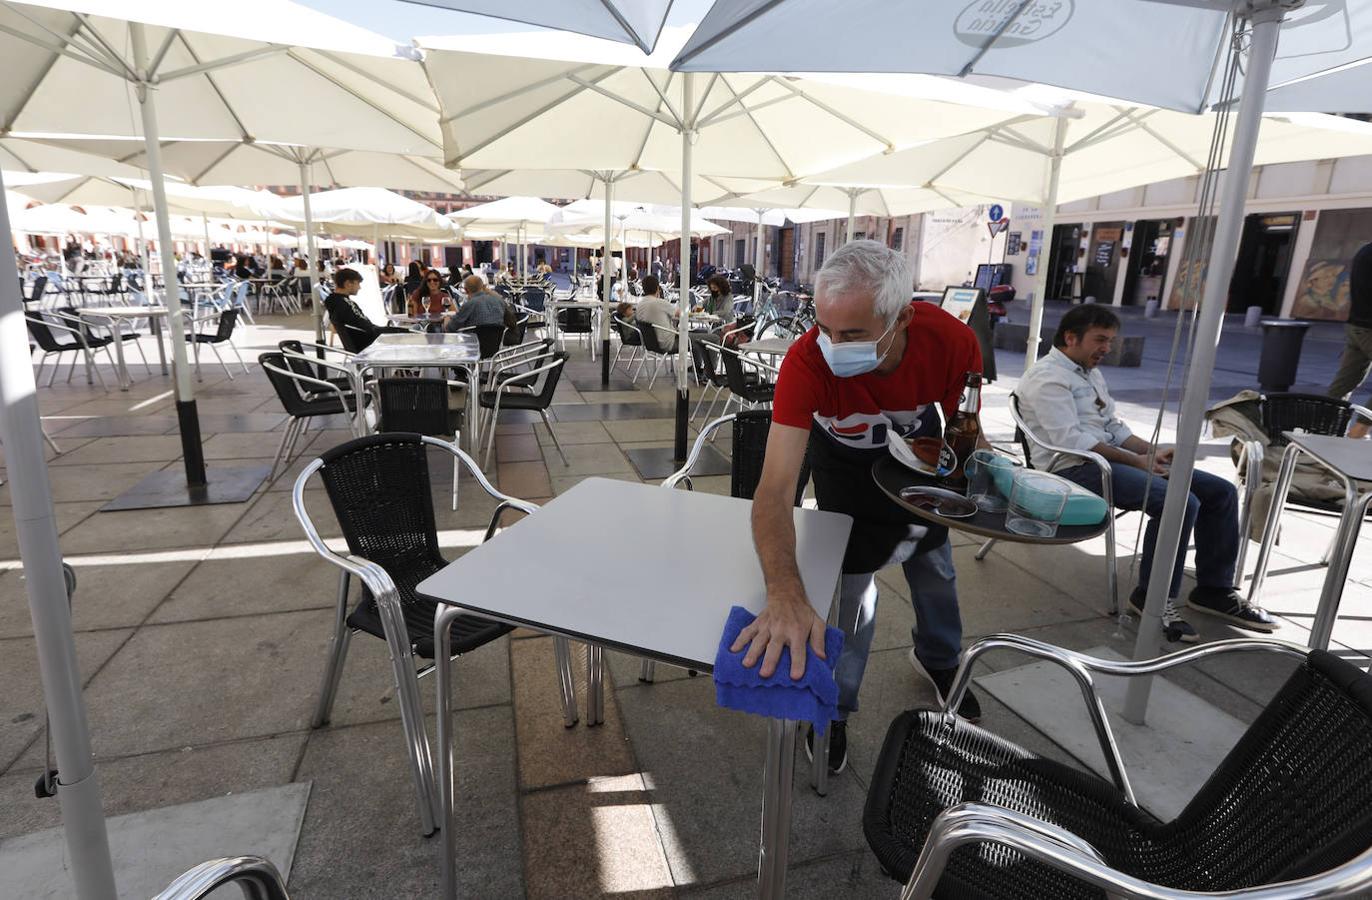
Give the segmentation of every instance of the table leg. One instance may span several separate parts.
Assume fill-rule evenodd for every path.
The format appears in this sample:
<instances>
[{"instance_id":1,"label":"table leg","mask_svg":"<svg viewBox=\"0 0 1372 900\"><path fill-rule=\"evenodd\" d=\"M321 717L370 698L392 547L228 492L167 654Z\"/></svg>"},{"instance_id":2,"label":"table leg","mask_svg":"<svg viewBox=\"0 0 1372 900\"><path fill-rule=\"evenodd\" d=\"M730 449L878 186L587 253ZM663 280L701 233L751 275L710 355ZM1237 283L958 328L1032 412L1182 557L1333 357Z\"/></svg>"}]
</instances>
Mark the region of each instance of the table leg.
<instances>
[{"instance_id":1,"label":"table leg","mask_svg":"<svg viewBox=\"0 0 1372 900\"><path fill-rule=\"evenodd\" d=\"M368 432L365 416L366 405L365 400L365 366L358 365L353 367L352 377L355 409L351 429L355 437L365 436Z\"/></svg>"},{"instance_id":2,"label":"table leg","mask_svg":"<svg viewBox=\"0 0 1372 900\"><path fill-rule=\"evenodd\" d=\"M767 747L763 781L763 797L758 876L758 896L767 900L784 897L789 843L796 732L796 721L770 718L768 725Z\"/></svg>"},{"instance_id":3,"label":"table leg","mask_svg":"<svg viewBox=\"0 0 1372 900\"><path fill-rule=\"evenodd\" d=\"M131 377L127 369L123 347L122 332L116 325L110 329L110 333L114 339L113 344L115 351L117 370L116 376L118 380L120 391L128 391L131 383Z\"/></svg>"},{"instance_id":4,"label":"table leg","mask_svg":"<svg viewBox=\"0 0 1372 900\"><path fill-rule=\"evenodd\" d=\"M811 787L820 796L827 796L827 781L829 765L829 745L827 729L824 735L816 734L811 761ZM826 625L833 627L839 627L840 594L841 578L835 588Z\"/></svg>"},{"instance_id":5,"label":"table leg","mask_svg":"<svg viewBox=\"0 0 1372 900\"><path fill-rule=\"evenodd\" d=\"M1345 494L1343 510L1335 537L1329 565L1323 585L1319 602L1313 621L1308 645L1313 649L1327 649L1336 619L1339 605L1362 521L1372 497L1372 493L1360 497L1357 492L1356 483L1345 479Z\"/></svg>"},{"instance_id":6,"label":"table leg","mask_svg":"<svg viewBox=\"0 0 1372 900\"><path fill-rule=\"evenodd\" d=\"M166 350L163 344L163 339L161 317L157 315L151 315L149 320L156 340L161 370L161 372L164 376L169 374L167 361Z\"/></svg>"},{"instance_id":7,"label":"table leg","mask_svg":"<svg viewBox=\"0 0 1372 900\"><path fill-rule=\"evenodd\" d=\"M467 450L474 460L479 459L480 451L480 363L462 367L468 376L465 403L465 429Z\"/></svg>"},{"instance_id":8,"label":"table leg","mask_svg":"<svg viewBox=\"0 0 1372 900\"><path fill-rule=\"evenodd\" d=\"M1277 479L1275 483L1261 544L1247 599L1250 605L1259 605L1260 596L1264 583L1271 552L1275 543L1280 516L1287 498L1295 466L1301 452L1300 448L1295 444L1289 444L1285 450Z\"/></svg>"},{"instance_id":9,"label":"table leg","mask_svg":"<svg viewBox=\"0 0 1372 900\"><path fill-rule=\"evenodd\" d=\"M450 900L456 896L456 850L453 831L454 793L454 754L451 715L451 624L461 614L459 609L442 605L435 614L435 675L438 722L437 728L439 805L437 823L441 845L441 897Z\"/></svg>"},{"instance_id":10,"label":"table leg","mask_svg":"<svg viewBox=\"0 0 1372 900\"><path fill-rule=\"evenodd\" d=\"M593 726L602 724L604 720L604 700L603 681L604 677L603 648L596 644L588 644L587 665L587 705L586 726Z\"/></svg>"}]
</instances>

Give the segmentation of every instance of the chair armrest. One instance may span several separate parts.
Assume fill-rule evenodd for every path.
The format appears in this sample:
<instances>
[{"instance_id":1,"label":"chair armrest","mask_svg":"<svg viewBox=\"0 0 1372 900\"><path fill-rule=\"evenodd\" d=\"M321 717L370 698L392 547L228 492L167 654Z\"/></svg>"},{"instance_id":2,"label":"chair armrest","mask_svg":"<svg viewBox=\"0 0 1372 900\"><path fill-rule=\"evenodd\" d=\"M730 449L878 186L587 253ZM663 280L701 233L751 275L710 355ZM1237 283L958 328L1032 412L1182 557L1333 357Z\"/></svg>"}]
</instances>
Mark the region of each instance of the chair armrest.
<instances>
[{"instance_id":1,"label":"chair armrest","mask_svg":"<svg viewBox=\"0 0 1372 900\"><path fill-rule=\"evenodd\" d=\"M559 359L548 364L513 376L506 380L497 387L498 392L504 392L507 388L517 386L529 387L534 377L562 365L564 360Z\"/></svg>"},{"instance_id":2,"label":"chair armrest","mask_svg":"<svg viewBox=\"0 0 1372 900\"><path fill-rule=\"evenodd\" d=\"M1050 466L1063 456L1077 458L1095 465L1100 473L1102 484L1102 496L1106 503L1108 512L1114 508L1113 503L1112 472L1110 463L1100 454L1094 451L1062 447L1050 444L1037 436L1026 424L1017 406L1019 400L1012 393L1009 411L1016 426L1029 443L1054 454L1050 461ZM1031 465L1033 460L1026 460L1026 465Z\"/></svg>"},{"instance_id":3,"label":"chair armrest","mask_svg":"<svg viewBox=\"0 0 1372 900\"><path fill-rule=\"evenodd\" d=\"M485 474L476 463L474 459L453 442L448 442L436 437L421 436L422 442L443 449L457 458L488 495L498 500L499 504L493 514L485 541L489 539L505 510L512 509L529 514L536 512L539 508L536 504L505 494L493 486Z\"/></svg>"},{"instance_id":4,"label":"chair armrest","mask_svg":"<svg viewBox=\"0 0 1372 900\"><path fill-rule=\"evenodd\" d=\"M167 888L157 894L152 900L202 900L224 884L235 883L242 888L245 896L257 900L288 900L285 883L276 867L267 859L254 856L239 856L206 861L197 865L178 876Z\"/></svg>"},{"instance_id":5,"label":"chair armrest","mask_svg":"<svg viewBox=\"0 0 1372 900\"><path fill-rule=\"evenodd\" d=\"M68 333L74 336L83 348L89 350L86 334L80 327L75 327L47 318L35 316L26 316L26 319L31 319L40 325ZM46 315L66 321L70 318L59 313L44 313Z\"/></svg>"},{"instance_id":6,"label":"chair armrest","mask_svg":"<svg viewBox=\"0 0 1372 900\"><path fill-rule=\"evenodd\" d=\"M1359 404L1349 403L1350 408L1354 414L1356 419L1361 419L1372 422L1372 410Z\"/></svg>"},{"instance_id":7,"label":"chair armrest","mask_svg":"<svg viewBox=\"0 0 1372 900\"><path fill-rule=\"evenodd\" d=\"M1091 672L1127 678L1155 674L1208 657L1232 652L1253 650L1283 653L1304 659L1309 650L1290 642L1261 638L1247 638L1213 642L1175 652L1153 659L1138 662L1101 659L1016 634L995 634L977 641L966 650L943 707L944 717L954 716L970 684L972 669L978 657L992 650L1011 649L1060 665L1070 673L1077 682L1087 707L1113 781L1131 804L1137 805L1134 793L1127 776L1102 702L1095 689Z\"/></svg>"},{"instance_id":8,"label":"chair armrest","mask_svg":"<svg viewBox=\"0 0 1372 900\"><path fill-rule=\"evenodd\" d=\"M699 433L693 445L683 466L662 482L661 486L670 489L684 482L688 489L693 489L689 473L703 451L704 445L716 429L736 418L737 414L731 413L715 419L706 424Z\"/></svg>"},{"instance_id":9,"label":"chair armrest","mask_svg":"<svg viewBox=\"0 0 1372 900\"><path fill-rule=\"evenodd\" d=\"M298 354L291 351L281 351L284 357L300 360L312 365L339 372L348 377L351 382L353 374L352 370L344 365L304 354ZM297 376L302 378L307 376Z\"/></svg>"},{"instance_id":10,"label":"chair armrest","mask_svg":"<svg viewBox=\"0 0 1372 900\"><path fill-rule=\"evenodd\" d=\"M1171 888L1147 882L1109 866L1086 840L1058 826L988 804L964 803L945 809L934 820L910 878L902 892L902 900L931 897L953 851L966 844L993 843L1016 850L1026 856L1102 889L1108 896L1136 900L1202 900L1221 896L1230 900L1301 900L1305 898L1351 898L1363 896L1372 884L1372 849L1333 869L1296 880L1224 892L1220 894Z\"/></svg>"}]
</instances>

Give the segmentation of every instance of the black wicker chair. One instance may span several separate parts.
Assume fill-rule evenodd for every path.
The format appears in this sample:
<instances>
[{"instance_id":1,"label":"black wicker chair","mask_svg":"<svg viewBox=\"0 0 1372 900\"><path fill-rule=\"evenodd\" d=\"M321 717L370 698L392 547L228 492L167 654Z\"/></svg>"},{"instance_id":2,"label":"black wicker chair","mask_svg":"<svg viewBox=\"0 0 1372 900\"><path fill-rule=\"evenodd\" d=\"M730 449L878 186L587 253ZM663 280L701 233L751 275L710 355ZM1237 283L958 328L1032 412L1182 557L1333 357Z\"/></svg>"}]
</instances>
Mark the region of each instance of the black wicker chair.
<instances>
[{"instance_id":1,"label":"black wicker chair","mask_svg":"<svg viewBox=\"0 0 1372 900\"><path fill-rule=\"evenodd\" d=\"M388 641L422 825L426 836L435 830L435 785L417 678L429 670L416 671L414 657L433 659L436 603L416 596L417 584L447 564L438 547L427 452L430 447L447 451L468 468L484 490L499 503L488 526L486 540L496 532L506 509L535 514L537 507L498 492L483 476L472 459L452 444L416 434L382 433L357 438L334 447L309 464L296 480L293 491L294 510L312 546L323 558L341 569L329 660L312 726L318 728L328 723L352 634L362 632ZM347 557L334 552L323 542L305 509L304 491L315 472L319 474L349 549ZM452 656L470 652L510 632L514 626L463 614L452 625ZM558 657L567 668L562 674L564 720L570 725L576 722L576 704L564 639ZM355 575L363 585L359 602L348 613L350 580Z\"/></svg>"},{"instance_id":2,"label":"black wicker chair","mask_svg":"<svg viewBox=\"0 0 1372 900\"><path fill-rule=\"evenodd\" d=\"M593 331L593 312L590 308L580 307L561 308L555 311L559 344L565 348L564 335L578 335L589 345Z\"/></svg>"},{"instance_id":3,"label":"black wicker chair","mask_svg":"<svg viewBox=\"0 0 1372 900\"><path fill-rule=\"evenodd\" d=\"M352 378L344 374L337 374L335 369L310 362L307 357L312 354L318 359L327 361L332 356L348 360L354 355L347 351L325 345L305 342L293 339L278 341L278 349L285 353L287 367L297 374L326 381L334 385L340 390L348 392L353 389ZM308 346L310 353L306 352Z\"/></svg>"},{"instance_id":4,"label":"black wicker chair","mask_svg":"<svg viewBox=\"0 0 1372 900\"><path fill-rule=\"evenodd\" d=\"M41 376L42 369L49 356L57 356L47 382L50 387L60 368L62 354L70 352L82 356L86 366L88 384L99 378L102 387L108 390L101 373L95 364L93 351L104 348L112 367L115 361L108 348L113 339L106 337L95 337L80 320L72 321L61 314L30 312L24 316L29 335L42 353L35 379ZM74 354L67 378L69 384L74 373L77 358Z\"/></svg>"},{"instance_id":5,"label":"black wicker chair","mask_svg":"<svg viewBox=\"0 0 1372 900\"><path fill-rule=\"evenodd\" d=\"M731 395L724 408L725 413L731 404L737 403L740 408L755 408L760 405L770 405L774 397L775 387L773 383L762 379L761 375L753 373L753 378L749 377L750 373L744 368L744 363L738 350L727 346L721 346L720 350L726 382ZM775 375L776 369L754 358L748 359L748 365L755 370L770 372Z\"/></svg>"},{"instance_id":6,"label":"black wicker chair","mask_svg":"<svg viewBox=\"0 0 1372 900\"><path fill-rule=\"evenodd\" d=\"M645 360L652 359L654 367L653 372L649 379L648 387L650 391L665 362L670 367L675 357L675 332L639 319L635 326L640 336L645 355ZM671 344L664 343L669 337L674 340Z\"/></svg>"},{"instance_id":7,"label":"black wicker chair","mask_svg":"<svg viewBox=\"0 0 1372 900\"><path fill-rule=\"evenodd\" d=\"M258 361L280 399L284 410L291 418L284 430L268 478L275 478L278 466L289 467L294 449L300 437L307 429L311 420L319 417L348 414L354 416L353 429L356 434L357 400L351 390L337 382L302 373L301 369L306 366L316 367L324 371L331 371L330 365L320 360L302 359L287 353L271 352L259 355ZM363 406L368 402L368 395L364 394Z\"/></svg>"},{"instance_id":8,"label":"black wicker chair","mask_svg":"<svg viewBox=\"0 0 1372 900\"><path fill-rule=\"evenodd\" d=\"M724 424L732 423L731 470L731 497L749 500L753 498L762 474L765 451L771 424L771 412L763 410L751 410L722 416L706 424L697 437L684 465L662 482L662 487L670 489L682 486L689 490L693 489L690 472L704 449L705 445ZM808 454L798 478L794 505L800 506L810 475ZM644 659L641 664L639 680L651 684L655 676L655 661Z\"/></svg>"},{"instance_id":9,"label":"black wicker chair","mask_svg":"<svg viewBox=\"0 0 1372 900\"><path fill-rule=\"evenodd\" d=\"M569 354L564 351L548 351L533 359L521 361L515 365L533 365L529 369L510 375L498 370L493 375L494 390L481 391L478 398L482 408L492 410L487 426L484 464L489 467L501 409L538 411L547 427L564 465L568 464L548 414L559 381Z\"/></svg>"},{"instance_id":10,"label":"black wicker chair","mask_svg":"<svg viewBox=\"0 0 1372 900\"><path fill-rule=\"evenodd\" d=\"M422 378L381 378L376 383L380 415L380 431L412 433L437 437L451 436L454 443L458 441L462 424L462 410L450 408L450 386L445 379ZM452 510L458 507L460 460L454 456L452 486Z\"/></svg>"},{"instance_id":11,"label":"black wicker chair","mask_svg":"<svg viewBox=\"0 0 1372 900\"><path fill-rule=\"evenodd\" d=\"M233 381L233 375L219 350L219 345L226 345L234 354L246 374L249 370L231 339L240 310L231 306L220 311L216 315L194 320L184 336L186 341L192 344L195 350L194 359L198 380L200 376L200 347L205 346L209 347L223 367L229 379ZM217 325L213 332L197 331L193 325L205 322L211 319L217 319Z\"/></svg>"},{"instance_id":12,"label":"black wicker chair","mask_svg":"<svg viewBox=\"0 0 1372 900\"><path fill-rule=\"evenodd\" d=\"M618 316L613 316L611 324L612 328L619 337L620 343L611 364L612 369L618 366L622 355L627 348L629 352L625 360L625 370L631 379L635 379L634 364L639 352L643 347L643 338L638 328Z\"/></svg>"},{"instance_id":13,"label":"black wicker chair","mask_svg":"<svg viewBox=\"0 0 1372 900\"><path fill-rule=\"evenodd\" d=\"M864 833L884 872L907 885L902 897L1016 900L1023 898L1186 897L1365 897L1372 881L1372 677L1335 656L1276 641L1253 639L1217 642L1137 664L1096 659L1014 635L996 635L969 647L944 710L908 710L892 722L877 762L864 813ZM1184 810L1172 822L1160 822L1137 807L1088 672L1128 676L1152 674L1191 661L1238 650L1279 652L1302 662ZM1069 668L1087 697L1114 783L1034 754L949 713L962 698L976 656L996 648L1017 649ZM1312 890L1255 894L1257 887L1313 878ZM1313 889L1333 869L1344 891L1325 893Z\"/></svg>"}]
</instances>

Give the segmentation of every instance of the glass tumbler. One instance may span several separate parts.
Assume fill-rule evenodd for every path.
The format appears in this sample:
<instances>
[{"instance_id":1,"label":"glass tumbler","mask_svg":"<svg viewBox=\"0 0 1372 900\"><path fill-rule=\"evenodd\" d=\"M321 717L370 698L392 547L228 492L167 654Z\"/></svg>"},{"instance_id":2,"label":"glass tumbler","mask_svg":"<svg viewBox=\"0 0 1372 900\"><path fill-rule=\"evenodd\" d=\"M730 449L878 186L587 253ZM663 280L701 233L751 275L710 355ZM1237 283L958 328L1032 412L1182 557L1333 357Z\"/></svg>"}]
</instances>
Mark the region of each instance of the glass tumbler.
<instances>
[{"instance_id":1,"label":"glass tumbler","mask_svg":"<svg viewBox=\"0 0 1372 900\"><path fill-rule=\"evenodd\" d=\"M965 468L968 479L967 496L974 501L982 511L993 512L1005 512L1009 498L1000 490L996 473L1018 468L1018 464L1013 460L988 449L983 448L974 451L970 456Z\"/></svg>"},{"instance_id":2,"label":"glass tumbler","mask_svg":"<svg viewBox=\"0 0 1372 900\"><path fill-rule=\"evenodd\" d=\"M1015 533L1038 538L1051 538L1055 536L1071 489L1067 482L1047 474L1026 470L1015 473L1006 516L1006 529Z\"/></svg>"}]
</instances>

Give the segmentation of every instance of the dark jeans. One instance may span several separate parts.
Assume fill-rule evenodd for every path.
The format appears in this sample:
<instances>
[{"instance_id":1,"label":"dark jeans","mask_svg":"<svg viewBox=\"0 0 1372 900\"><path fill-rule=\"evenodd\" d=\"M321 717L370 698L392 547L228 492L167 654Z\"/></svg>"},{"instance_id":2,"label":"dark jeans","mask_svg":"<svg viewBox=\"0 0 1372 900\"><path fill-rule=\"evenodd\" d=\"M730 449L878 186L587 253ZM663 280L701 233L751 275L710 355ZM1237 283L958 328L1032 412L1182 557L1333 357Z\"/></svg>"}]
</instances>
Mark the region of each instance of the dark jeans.
<instances>
[{"instance_id":1,"label":"dark jeans","mask_svg":"<svg viewBox=\"0 0 1372 900\"><path fill-rule=\"evenodd\" d=\"M1228 589L1232 587L1239 544L1238 503L1236 488L1228 480L1200 471L1194 471L1169 594L1174 599L1179 595L1186 552L1192 531L1196 530L1196 575L1198 586ZM1139 587L1146 589L1168 482L1166 478L1155 475L1144 497L1149 475L1139 468L1111 462L1114 507L1129 510L1145 510L1148 518L1139 570ZM1093 464L1083 464L1056 473L1096 493L1101 494L1100 470Z\"/></svg>"}]
</instances>

